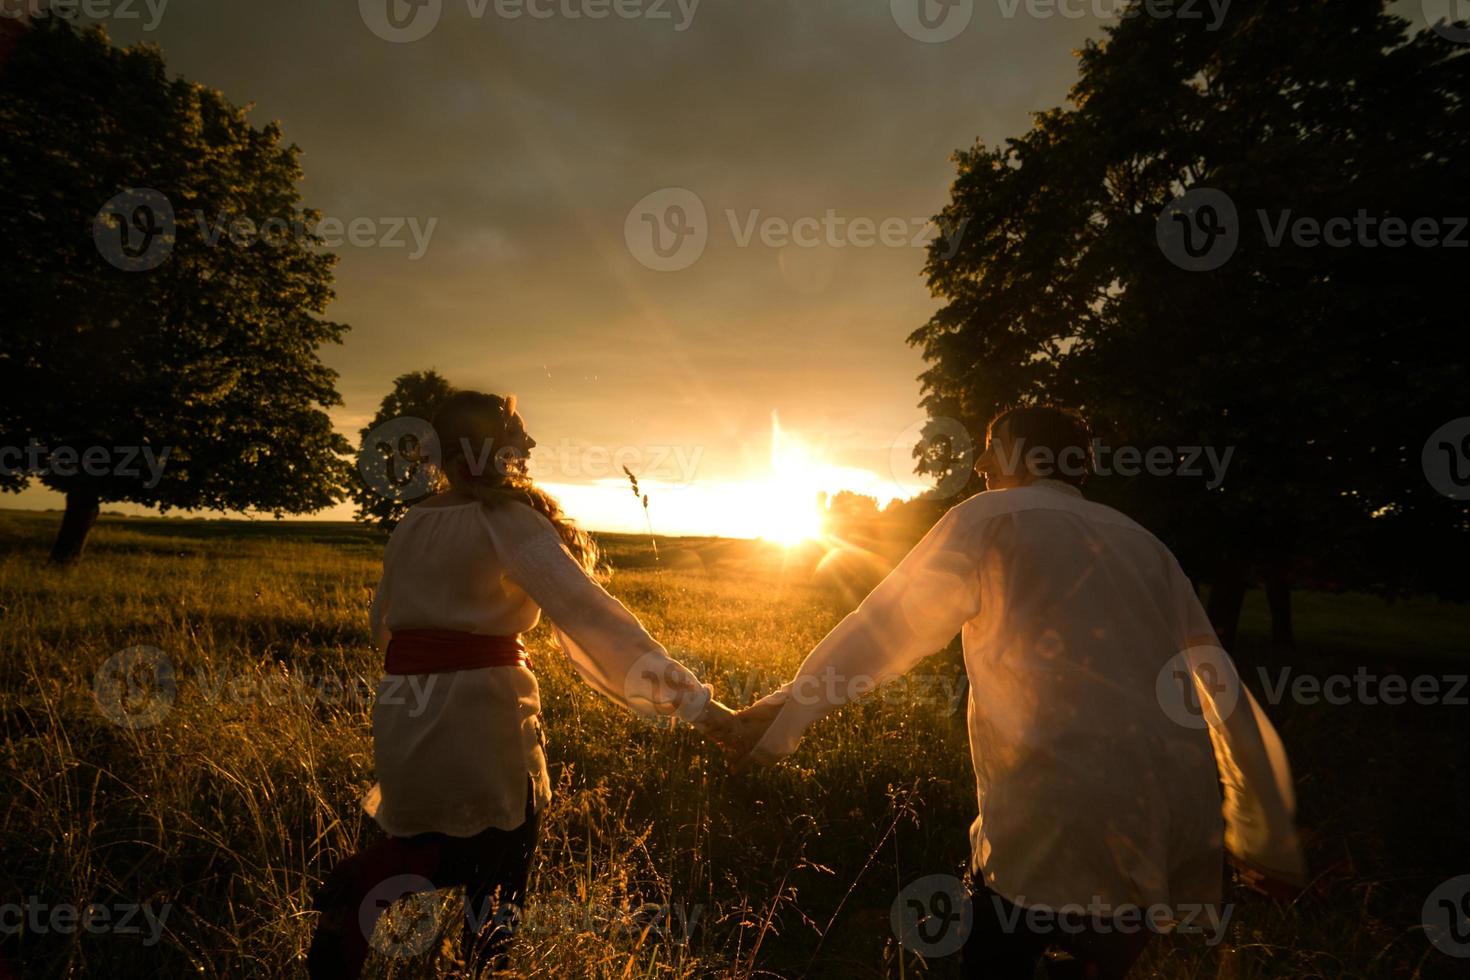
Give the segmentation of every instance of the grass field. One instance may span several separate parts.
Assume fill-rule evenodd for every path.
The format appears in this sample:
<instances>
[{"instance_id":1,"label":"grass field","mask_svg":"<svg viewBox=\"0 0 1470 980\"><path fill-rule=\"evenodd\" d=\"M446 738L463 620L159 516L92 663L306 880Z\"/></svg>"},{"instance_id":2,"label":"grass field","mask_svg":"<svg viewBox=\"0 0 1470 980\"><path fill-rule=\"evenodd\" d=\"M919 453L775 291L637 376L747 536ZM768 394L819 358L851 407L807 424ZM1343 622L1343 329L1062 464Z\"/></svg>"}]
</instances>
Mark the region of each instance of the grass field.
<instances>
[{"instance_id":1,"label":"grass field","mask_svg":"<svg viewBox=\"0 0 1470 980\"><path fill-rule=\"evenodd\" d=\"M0 512L0 715L3 726L0 904L19 907L102 904L118 929L58 928L48 919L0 934L0 956L17 977L297 976L313 922L306 904L325 871L370 833L356 803L372 777L367 697L380 666L368 643L366 612L380 568L382 536L350 525L198 522L103 518L79 567L54 570L43 563L58 515ZM531 638L543 701L556 801L546 816L526 926L513 954L520 974L566 977L902 977L954 975L957 957L926 961L898 946L888 921L894 896L912 878L961 870L976 802L964 731L948 700L961 669L956 649L935 655L913 679L826 720L783 767L733 778L718 752L687 729L668 731L638 721L580 685L540 627ZM1267 704L1293 755L1313 886L1290 908L1237 890L1227 939L1211 948L1194 936L1155 939L1136 976L1454 977L1467 965L1431 947L1420 924L1424 899L1441 880L1470 872L1469 708L1311 703ZM663 539L657 568L644 540L608 537L613 590L668 647L736 705L772 688L853 603L852 594L813 580L806 560L783 568L782 553L759 543ZM1261 698L1261 668L1311 674L1465 674L1470 609L1437 603L1309 594L1298 597L1299 649L1288 658L1264 650L1265 614L1253 595L1236 659ZM131 729L108 720L93 692L97 669L118 651L143 644L163 651L175 669L176 699L157 723ZM370 975L451 976L448 947L434 944L413 960L374 959ZM142 905L136 933L120 928L118 908Z\"/></svg>"}]
</instances>

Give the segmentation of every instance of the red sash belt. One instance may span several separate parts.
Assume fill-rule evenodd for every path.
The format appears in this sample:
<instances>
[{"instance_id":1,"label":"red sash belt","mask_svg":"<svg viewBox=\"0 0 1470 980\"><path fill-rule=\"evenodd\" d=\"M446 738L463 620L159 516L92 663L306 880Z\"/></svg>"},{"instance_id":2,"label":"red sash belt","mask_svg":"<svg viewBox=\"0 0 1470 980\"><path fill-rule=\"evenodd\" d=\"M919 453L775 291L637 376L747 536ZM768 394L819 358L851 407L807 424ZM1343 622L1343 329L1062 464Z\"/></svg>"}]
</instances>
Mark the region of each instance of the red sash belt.
<instances>
[{"instance_id":1,"label":"red sash belt","mask_svg":"<svg viewBox=\"0 0 1470 980\"><path fill-rule=\"evenodd\" d=\"M415 674L438 673L498 666L531 666L519 635L503 636L486 635L443 629L404 629L392 632L385 659L385 671L389 674Z\"/></svg>"}]
</instances>

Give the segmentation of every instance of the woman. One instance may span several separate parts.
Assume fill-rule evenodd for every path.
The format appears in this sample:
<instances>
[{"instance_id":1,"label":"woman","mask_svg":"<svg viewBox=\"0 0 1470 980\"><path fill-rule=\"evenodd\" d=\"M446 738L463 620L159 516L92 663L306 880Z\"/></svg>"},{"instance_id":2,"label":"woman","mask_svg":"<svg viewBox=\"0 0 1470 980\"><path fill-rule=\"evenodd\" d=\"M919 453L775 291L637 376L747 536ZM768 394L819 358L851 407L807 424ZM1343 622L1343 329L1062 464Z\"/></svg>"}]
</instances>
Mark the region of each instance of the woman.
<instances>
[{"instance_id":1,"label":"woman","mask_svg":"<svg viewBox=\"0 0 1470 980\"><path fill-rule=\"evenodd\" d=\"M363 804L389 837L338 864L315 901L321 917L307 960L313 977L357 977L374 924L384 907L408 892L462 885L466 888L465 962L502 964L525 893L539 815L550 800L536 681L519 638L545 611L576 670L589 685L644 716L679 718L721 741L733 734L732 713L646 633L634 616L590 577L597 555L592 540L565 518L555 500L532 484L524 468L533 445L511 398L465 391L447 398L432 420L449 489L412 507L388 540L382 577L370 612L374 641L386 654L385 673L372 714L377 783Z\"/></svg>"}]
</instances>

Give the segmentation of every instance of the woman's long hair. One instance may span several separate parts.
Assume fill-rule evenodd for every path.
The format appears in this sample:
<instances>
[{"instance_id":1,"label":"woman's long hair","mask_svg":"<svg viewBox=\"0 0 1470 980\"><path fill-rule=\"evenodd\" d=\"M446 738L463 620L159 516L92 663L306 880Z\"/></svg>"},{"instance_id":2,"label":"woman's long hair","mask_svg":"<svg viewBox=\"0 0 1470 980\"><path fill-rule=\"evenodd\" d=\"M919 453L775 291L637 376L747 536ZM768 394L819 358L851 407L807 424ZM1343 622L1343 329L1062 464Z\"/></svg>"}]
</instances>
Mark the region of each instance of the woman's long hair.
<instances>
[{"instance_id":1,"label":"woman's long hair","mask_svg":"<svg viewBox=\"0 0 1470 980\"><path fill-rule=\"evenodd\" d=\"M443 472L489 507L502 507L511 502L525 503L550 521L567 549L589 574L596 572L599 557L596 542L565 515L555 498L533 484L525 469L526 458L519 441L507 440L507 430L515 414L515 398L462 390L446 398L435 412L431 423L438 438Z\"/></svg>"}]
</instances>

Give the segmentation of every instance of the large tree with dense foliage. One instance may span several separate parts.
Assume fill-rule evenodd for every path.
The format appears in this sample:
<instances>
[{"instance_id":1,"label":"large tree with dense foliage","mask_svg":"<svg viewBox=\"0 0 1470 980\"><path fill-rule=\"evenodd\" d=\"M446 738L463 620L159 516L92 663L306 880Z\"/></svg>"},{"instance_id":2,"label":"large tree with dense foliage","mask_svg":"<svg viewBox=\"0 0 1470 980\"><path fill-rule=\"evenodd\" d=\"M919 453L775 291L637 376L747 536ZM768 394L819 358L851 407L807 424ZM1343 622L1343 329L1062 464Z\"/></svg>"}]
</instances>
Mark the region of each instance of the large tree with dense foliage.
<instances>
[{"instance_id":1,"label":"large tree with dense foliage","mask_svg":"<svg viewBox=\"0 0 1470 980\"><path fill-rule=\"evenodd\" d=\"M150 46L116 48L99 28L80 32L61 17L46 17L25 31L4 65L0 100L0 153L7 179L0 234L11 245L0 273L0 293L5 296L4 343L0 348L0 434L6 447L40 446L42 466L8 467L4 489L18 490L34 478L66 495L66 510L52 558L75 560L103 501L129 501L163 508L260 509L276 514L310 512L340 500L347 488L349 445L333 429L325 408L340 402L333 373L318 360L321 345L339 341L347 327L322 317L332 295L332 257L309 230L318 216L300 205L298 148L284 144L279 126L252 127L245 112L212 89L168 76L160 53ZM112 468L141 472L85 472L68 458L93 446L114 449ZM121 458L141 450L166 459L157 477Z\"/></svg>"},{"instance_id":2,"label":"large tree with dense foliage","mask_svg":"<svg viewBox=\"0 0 1470 980\"><path fill-rule=\"evenodd\" d=\"M1281 641L1290 642L1289 581L1305 572L1346 585L1450 587L1464 579L1451 565L1467 538L1466 506L1434 491L1420 466L1421 447L1436 427L1465 414L1463 371L1470 352L1457 285L1469 253L1458 246L1308 245L1272 237L1283 218L1434 218L1445 235L1470 211L1467 47L1431 31L1414 32L1381 3L1332 0L1235 0L1217 31L1204 20L1147 16L1139 3L1083 51L1069 107L1037 113L1033 129L998 146L977 145L958 154L951 202L937 220L965 231L956 254L932 247L925 272L943 307L910 338L927 357L923 402L932 417L957 417L975 432L1003 406L1054 399L1091 415L1109 445L1235 448L1223 483L1143 476L1099 479L1096 491L1163 531L1193 573L1211 582L1211 615L1229 640L1248 581L1265 581ZM1186 269L1172 261L1156 236L1172 202L1195 187L1222 190L1238 211L1236 251L1215 269ZM957 463L941 441L920 457L921 470L943 474ZM1226 220L1186 210L1177 220Z\"/></svg>"}]
</instances>

